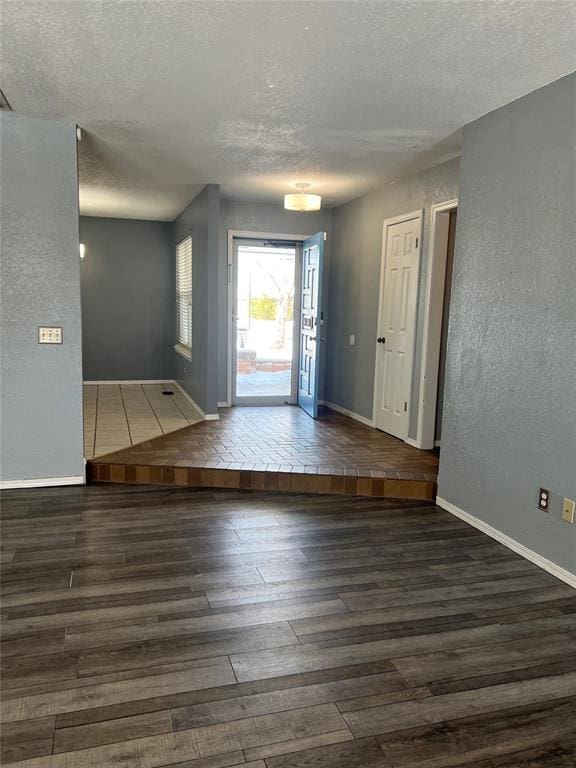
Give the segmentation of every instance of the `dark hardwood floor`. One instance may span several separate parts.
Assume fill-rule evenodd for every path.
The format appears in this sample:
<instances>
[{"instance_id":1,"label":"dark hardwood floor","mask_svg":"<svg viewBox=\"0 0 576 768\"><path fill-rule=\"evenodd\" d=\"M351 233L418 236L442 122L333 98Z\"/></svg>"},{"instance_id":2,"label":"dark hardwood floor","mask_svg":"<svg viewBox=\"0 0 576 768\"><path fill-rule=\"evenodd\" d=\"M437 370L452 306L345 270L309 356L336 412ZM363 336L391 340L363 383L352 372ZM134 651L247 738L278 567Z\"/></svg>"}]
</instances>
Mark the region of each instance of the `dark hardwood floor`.
<instances>
[{"instance_id":1,"label":"dark hardwood floor","mask_svg":"<svg viewBox=\"0 0 576 768\"><path fill-rule=\"evenodd\" d=\"M576 592L471 527L429 504L388 499L101 485L96 487L5 492L2 501L2 764L32 768L226 768L446 768L575 768L576 756Z\"/></svg>"}]
</instances>

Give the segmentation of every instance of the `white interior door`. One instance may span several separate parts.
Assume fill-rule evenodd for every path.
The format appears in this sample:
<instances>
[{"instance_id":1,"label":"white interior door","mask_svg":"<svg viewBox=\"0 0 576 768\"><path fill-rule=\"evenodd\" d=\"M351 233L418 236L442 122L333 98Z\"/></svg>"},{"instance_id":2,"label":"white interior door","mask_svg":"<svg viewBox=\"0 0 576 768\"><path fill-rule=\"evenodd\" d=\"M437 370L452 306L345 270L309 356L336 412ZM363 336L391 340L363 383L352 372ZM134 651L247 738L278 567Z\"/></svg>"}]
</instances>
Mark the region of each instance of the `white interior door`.
<instances>
[{"instance_id":1,"label":"white interior door","mask_svg":"<svg viewBox=\"0 0 576 768\"><path fill-rule=\"evenodd\" d=\"M394 223L385 223L384 229L381 283L377 339L374 409L374 421L377 428L402 439L408 438L416 320L417 294L422 219L421 212Z\"/></svg>"}]
</instances>

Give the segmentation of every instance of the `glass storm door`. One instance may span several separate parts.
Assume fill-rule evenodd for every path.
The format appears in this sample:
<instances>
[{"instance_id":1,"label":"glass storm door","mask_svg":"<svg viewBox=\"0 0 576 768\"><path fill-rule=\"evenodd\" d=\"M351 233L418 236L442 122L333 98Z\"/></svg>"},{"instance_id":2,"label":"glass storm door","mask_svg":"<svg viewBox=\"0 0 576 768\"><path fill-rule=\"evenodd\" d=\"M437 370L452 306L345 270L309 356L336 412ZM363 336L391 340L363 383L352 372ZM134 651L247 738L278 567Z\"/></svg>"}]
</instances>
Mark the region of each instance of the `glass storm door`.
<instances>
[{"instance_id":1,"label":"glass storm door","mask_svg":"<svg viewBox=\"0 0 576 768\"><path fill-rule=\"evenodd\" d=\"M233 266L232 337L232 402L236 405L275 405L294 404L296 400L297 368L297 351L299 323L295 322L294 307L295 296L299 300L300 278L299 273L300 247L291 242L247 240L235 240Z\"/></svg>"}]
</instances>

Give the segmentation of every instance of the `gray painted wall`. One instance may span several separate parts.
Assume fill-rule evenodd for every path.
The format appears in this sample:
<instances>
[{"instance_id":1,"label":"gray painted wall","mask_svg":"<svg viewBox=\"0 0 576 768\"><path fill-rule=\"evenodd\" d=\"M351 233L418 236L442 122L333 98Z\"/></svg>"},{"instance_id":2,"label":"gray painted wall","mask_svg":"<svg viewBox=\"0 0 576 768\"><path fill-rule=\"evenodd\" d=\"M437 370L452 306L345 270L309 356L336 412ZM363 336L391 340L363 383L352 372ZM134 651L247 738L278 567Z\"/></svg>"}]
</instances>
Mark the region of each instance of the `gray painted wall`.
<instances>
[{"instance_id":1,"label":"gray painted wall","mask_svg":"<svg viewBox=\"0 0 576 768\"><path fill-rule=\"evenodd\" d=\"M283 210L281 201L276 204L267 204L222 200L221 205L219 244L219 288L218 292L219 314L218 363L218 400L223 403L227 398L228 293L228 229L256 232L299 235L311 235L321 231L328 232L325 250L325 283L324 297L328 299L328 275L330 267L330 252L331 246L333 213L332 209L323 209L319 212L303 213ZM329 302L325 301L327 319L330 312ZM320 389L323 391L323 381Z\"/></svg>"},{"instance_id":2,"label":"gray painted wall","mask_svg":"<svg viewBox=\"0 0 576 768\"><path fill-rule=\"evenodd\" d=\"M576 75L571 75L488 115L465 128L452 301L448 341L448 359L438 495L576 574L576 528L560 521L561 496L576 498L576 183ZM550 514L536 510L539 485L552 490Z\"/></svg>"},{"instance_id":3,"label":"gray painted wall","mask_svg":"<svg viewBox=\"0 0 576 768\"><path fill-rule=\"evenodd\" d=\"M1 199L0 205L1 243L1 428L0 449L1 479L5 481L83 476L81 333L76 138L74 124L25 118L9 114L0 116ZM38 325L63 326L63 345L38 345Z\"/></svg>"},{"instance_id":4,"label":"gray painted wall","mask_svg":"<svg viewBox=\"0 0 576 768\"><path fill-rule=\"evenodd\" d=\"M81 265L83 352L83 372L85 380L173 379L175 367L173 349L175 339L174 284L174 254L172 224L165 222L87 217L80 217L80 240L86 247L86 256Z\"/></svg>"},{"instance_id":5,"label":"gray painted wall","mask_svg":"<svg viewBox=\"0 0 576 768\"><path fill-rule=\"evenodd\" d=\"M220 193L218 185L209 184L202 191L177 218L173 225L173 236L175 243L192 233L193 265L192 286L193 297L192 360L188 361L177 353L173 353L175 363L176 379L206 414L217 414L218 318L218 255L220 208Z\"/></svg>"},{"instance_id":6,"label":"gray painted wall","mask_svg":"<svg viewBox=\"0 0 576 768\"><path fill-rule=\"evenodd\" d=\"M383 225L383 220L425 208L419 291L415 365L410 424L410 437L416 437L417 410L422 341L423 315L427 269L428 241L431 205L458 197L459 159L454 159L425 172L381 188L334 210L334 228L330 265L329 290L330 322L329 326L325 399L368 418L372 419L376 340ZM350 334L355 334L356 344L350 347L349 341Z\"/></svg>"}]
</instances>

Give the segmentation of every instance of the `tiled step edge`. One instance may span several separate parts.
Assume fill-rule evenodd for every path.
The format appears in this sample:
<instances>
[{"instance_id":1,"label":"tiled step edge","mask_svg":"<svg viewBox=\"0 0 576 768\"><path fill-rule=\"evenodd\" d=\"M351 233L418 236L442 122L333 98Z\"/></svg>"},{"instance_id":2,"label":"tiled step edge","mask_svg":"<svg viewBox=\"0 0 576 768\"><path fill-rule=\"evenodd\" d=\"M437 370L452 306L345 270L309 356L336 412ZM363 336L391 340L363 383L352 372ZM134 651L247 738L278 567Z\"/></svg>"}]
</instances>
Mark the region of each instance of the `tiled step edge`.
<instances>
[{"instance_id":1,"label":"tiled step edge","mask_svg":"<svg viewBox=\"0 0 576 768\"><path fill-rule=\"evenodd\" d=\"M88 482L98 482L152 485L162 484L195 487L229 488L251 490L264 490L284 492L311 493L426 500L434 500L437 488L436 482L429 480L392 479L380 477L363 477L347 475L290 473L282 472L176 467L149 465L128 465L112 463L88 462Z\"/></svg>"}]
</instances>

